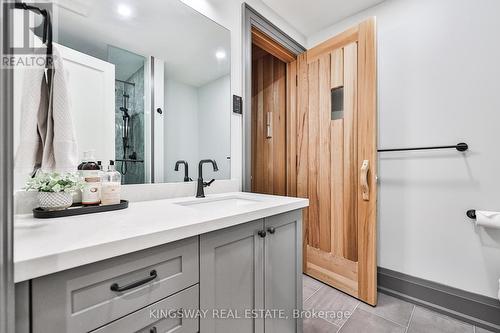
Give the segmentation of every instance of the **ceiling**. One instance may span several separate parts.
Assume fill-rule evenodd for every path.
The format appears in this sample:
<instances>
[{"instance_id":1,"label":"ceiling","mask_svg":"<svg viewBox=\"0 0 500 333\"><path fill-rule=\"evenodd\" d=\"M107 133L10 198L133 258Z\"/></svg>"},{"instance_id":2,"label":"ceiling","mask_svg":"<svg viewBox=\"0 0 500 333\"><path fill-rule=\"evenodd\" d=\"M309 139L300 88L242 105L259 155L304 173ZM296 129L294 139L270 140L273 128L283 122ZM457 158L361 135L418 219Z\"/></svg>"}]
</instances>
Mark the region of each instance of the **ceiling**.
<instances>
[{"instance_id":1,"label":"ceiling","mask_svg":"<svg viewBox=\"0 0 500 333\"><path fill-rule=\"evenodd\" d=\"M350 16L384 1L385 0L261 0L268 6L306 37L322 30Z\"/></svg>"},{"instance_id":2,"label":"ceiling","mask_svg":"<svg viewBox=\"0 0 500 333\"><path fill-rule=\"evenodd\" d=\"M109 46L120 48L144 56L154 56L165 61L165 71L168 78L198 87L230 73L230 32L178 0L85 0L53 0L58 4L55 17L56 37L61 44L104 60L110 60ZM132 68L117 71L117 78L122 78L132 71L137 61L128 62ZM125 4L129 15L119 15L119 8ZM217 59L215 53L223 50L227 55L225 59Z\"/></svg>"}]
</instances>

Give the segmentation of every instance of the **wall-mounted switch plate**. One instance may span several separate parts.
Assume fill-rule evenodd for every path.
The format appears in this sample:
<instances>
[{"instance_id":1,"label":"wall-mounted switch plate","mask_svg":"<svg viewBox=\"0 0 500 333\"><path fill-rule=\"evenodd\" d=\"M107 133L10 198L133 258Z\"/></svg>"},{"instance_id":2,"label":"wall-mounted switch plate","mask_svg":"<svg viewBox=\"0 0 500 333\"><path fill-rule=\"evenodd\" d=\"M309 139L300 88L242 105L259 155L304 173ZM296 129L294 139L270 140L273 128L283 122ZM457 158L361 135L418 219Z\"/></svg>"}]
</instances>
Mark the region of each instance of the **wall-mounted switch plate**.
<instances>
[{"instance_id":1,"label":"wall-mounted switch plate","mask_svg":"<svg viewBox=\"0 0 500 333\"><path fill-rule=\"evenodd\" d=\"M241 96L233 95L233 112L238 114L242 114L242 98Z\"/></svg>"}]
</instances>

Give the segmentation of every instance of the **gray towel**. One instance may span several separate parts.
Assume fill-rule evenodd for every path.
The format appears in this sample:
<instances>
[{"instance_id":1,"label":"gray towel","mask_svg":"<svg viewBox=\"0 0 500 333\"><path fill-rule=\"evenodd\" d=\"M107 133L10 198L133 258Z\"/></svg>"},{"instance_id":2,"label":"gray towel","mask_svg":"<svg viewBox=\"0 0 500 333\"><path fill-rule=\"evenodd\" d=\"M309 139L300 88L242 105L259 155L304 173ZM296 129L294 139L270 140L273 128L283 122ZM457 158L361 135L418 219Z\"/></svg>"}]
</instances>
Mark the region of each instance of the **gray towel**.
<instances>
[{"instance_id":1,"label":"gray towel","mask_svg":"<svg viewBox=\"0 0 500 333\"><path fill-rule=\"evenodd\" d=\"M47 83L45 69L40 67L25 70L23 85L23 90L21 106L21 135L15 163L17 170L24 173L29 172L39 167L44 171L69 172L75 171L78 163L78 154L76 138L73 124L66 77L62 60L55 46L53 52L53 69L46 71L52 77L50 90Z\"/></svg>"}]
</instances>

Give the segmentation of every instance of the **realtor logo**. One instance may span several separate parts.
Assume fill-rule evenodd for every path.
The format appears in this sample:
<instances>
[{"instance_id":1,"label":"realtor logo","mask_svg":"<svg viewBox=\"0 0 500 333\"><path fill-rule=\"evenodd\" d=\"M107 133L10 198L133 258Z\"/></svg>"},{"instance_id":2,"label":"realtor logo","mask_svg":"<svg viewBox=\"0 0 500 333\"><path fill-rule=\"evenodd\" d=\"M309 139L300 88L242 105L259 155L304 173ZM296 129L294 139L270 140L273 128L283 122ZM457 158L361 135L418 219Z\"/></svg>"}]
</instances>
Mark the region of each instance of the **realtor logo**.
<instances>
[{"instance_id":1,"label":"realtor logo","mask_svg":"<svg viewBox=\"0 0 500 333\"><path fill-rule=\"evenodd\" d=\"M52 3L48 2L32 2L28 3L11 1L3 4L2 8L4 20L2 33L4 34L3 38L1 66L4 68L23 67L44 67L49 68L52 64L52 42L53 36L51 16L52 18Z\"/></svg>"}]
</instances>

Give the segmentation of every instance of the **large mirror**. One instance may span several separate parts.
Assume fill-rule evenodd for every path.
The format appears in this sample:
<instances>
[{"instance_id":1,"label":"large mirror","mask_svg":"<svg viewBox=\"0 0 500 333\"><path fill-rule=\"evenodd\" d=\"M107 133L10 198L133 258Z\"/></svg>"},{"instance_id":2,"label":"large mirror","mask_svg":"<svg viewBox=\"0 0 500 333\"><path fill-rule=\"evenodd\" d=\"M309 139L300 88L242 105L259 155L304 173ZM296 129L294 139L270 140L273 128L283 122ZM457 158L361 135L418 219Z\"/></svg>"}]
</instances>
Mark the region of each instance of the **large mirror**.
<instances>
[{"instance_id":1,"label":"large mirror","mask_svg":"<svg viewBox=\"0 0 500 333\"><path fill-rule=\"evenodd\" d=\"M208 168L204 169L204 179L230 179L230 32L178 0L104 1L82 1L62 0L52 3L54 19L54 45L62 57L68 76L68 87L80 159L88 151L94 151L95 158L105 164L115 159L117 170L122 173L122 184L196 181L200 159L212 159L217 162L219 171L215 172Z\"/></svg>"}]
</instances>

